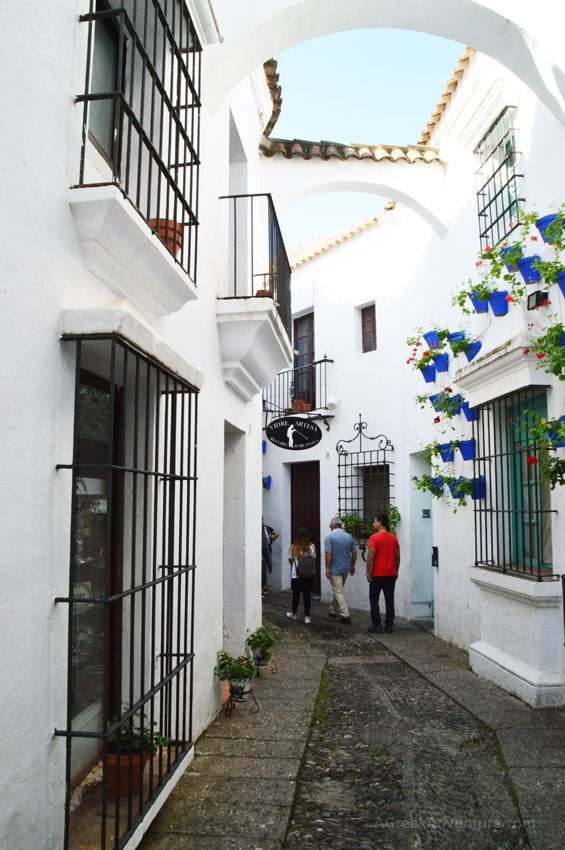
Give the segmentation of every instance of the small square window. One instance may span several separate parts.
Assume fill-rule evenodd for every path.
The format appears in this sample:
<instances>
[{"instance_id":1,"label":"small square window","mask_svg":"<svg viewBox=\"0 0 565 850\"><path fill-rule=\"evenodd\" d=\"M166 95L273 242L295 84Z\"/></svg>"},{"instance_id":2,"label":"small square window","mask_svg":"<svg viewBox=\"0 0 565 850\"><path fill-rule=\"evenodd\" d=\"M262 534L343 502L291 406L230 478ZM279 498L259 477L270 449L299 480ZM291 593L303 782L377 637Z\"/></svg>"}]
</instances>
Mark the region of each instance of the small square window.
<instances>
[{"instance_id":1,"label":"small square window","mask_svg":"<svg viewBox=\"0 0 565 850\"><path fill-rule=\"evenodd\" d=\"M361 323L362 345L362 352L364 353L376 350L376 325L375 306L374 304L361 309Z\"/></svg>"}]
</instances>

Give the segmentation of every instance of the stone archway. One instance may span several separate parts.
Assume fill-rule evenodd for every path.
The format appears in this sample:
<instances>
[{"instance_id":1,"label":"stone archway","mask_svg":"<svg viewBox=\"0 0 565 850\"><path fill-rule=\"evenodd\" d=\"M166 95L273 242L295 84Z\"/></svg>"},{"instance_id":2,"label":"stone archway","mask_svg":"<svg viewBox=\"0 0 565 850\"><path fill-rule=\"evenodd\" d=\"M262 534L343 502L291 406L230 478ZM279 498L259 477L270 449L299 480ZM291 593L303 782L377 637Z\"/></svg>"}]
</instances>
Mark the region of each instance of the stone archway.
<instances>
[{"instance_id":1,"label":"stone archway","mask_svg":"<svg viewBox=\"0 0 565 850\"><path fill-rule=\"evenodd\" d=\"M271 0L268 5L261 0L249 0L244 16L232 0L224 0L222 43L208 46L204 54L205 70L205 100L210 110L215 111L236 84L269 58L298 43L325 34L353 29L377 27L414 30L444 37L467 44L499 61L520 78L565 126L565 68L557 40L565 22L565 11L560 0L548 0L542 13L534 3L519 4L512 0L451 0L447 15L445 0L407 0L401 4L394 0L379 0L378 5L363 0L325 0L321 16L319 0Z\"/></svg>"}]
</instances>

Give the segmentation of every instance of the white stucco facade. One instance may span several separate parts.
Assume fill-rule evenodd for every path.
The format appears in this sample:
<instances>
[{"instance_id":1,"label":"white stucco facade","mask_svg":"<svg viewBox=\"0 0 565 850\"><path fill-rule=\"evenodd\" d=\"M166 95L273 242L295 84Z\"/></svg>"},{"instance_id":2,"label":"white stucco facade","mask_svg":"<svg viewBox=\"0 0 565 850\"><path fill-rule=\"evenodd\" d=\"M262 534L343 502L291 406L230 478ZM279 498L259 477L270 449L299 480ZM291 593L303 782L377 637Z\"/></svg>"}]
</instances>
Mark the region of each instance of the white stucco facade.
<instances>
[{"instance_id":1,"label":"white stucco facade","mask_svg":"<svg viewBox=\"0 0 565 850\"><path fill-rule=\"evenodd\" d=\"M261 388L292 361L292 347L275 308L256 297L228 301L230 224L224 195L267 192L283 201L281 178L259 155L260 136L273 108L260 64L281 49L318 34L354 27L394 26L421 29L468 43L499 59L524 79L510 83L518 95L527 200L541 209L565 197L565 179L556 154L562 152L565 89L555 16L562 15L560 3L550 3L552 15L517 2L454 0L448 17L442 2L420 4L327 2L322 21L315 0L246 3L245 13L231 0L187 2L203 47L199 183L197 280L181 270L138 212L110 185L78 189L83 110L76 97L85 87L87 1L67 0L57 3L13 4L4 16L2 59L4 133L0 142L3 195L1 269L3 383L1 556L0 583L2 706L0 847L60 850L64 843L65 738L53 733L66 727L69 611L63 599L69 594L69 554L73 519L71 471L74 435L76 390L75 345L61 336L114 336L198 393L198 479L195 514L194 662L191 713L194 741L220 709L220 690L213 673L217 650L242 651L246 631L261 620L259 515L282 532L272 580L286 586L280 552L288 542L289 461L270 446L262 458ZM438 635L473 650L478 669L496 680L503 666L486 594L508 607L508 599L474 579L470 507L452 516L450 507L434 506L432 520L420 516L432 504L409 485L422 463L417 450L431 435L431 423L411 404L422 378L406 369L405 337L417 325L452 320L449 293L470 272L476 252L472 148L491 118L480 97L493 68L479 55L430 142L446 151L445 164L435 166L442 188L435 195L427 166L414 166L414 191L390 169L374 178L375 189L403 201L372 228L294 274L294 315L316 310L316 352L333 359L330 393L340 400L322 442L300 459L320 461L320 532L336 511L335 446L362 413L371 434L386 433L394 443L394 492L401 514L402 574L398 589L399 614L412 617L434 613ZM562 602L554 586L549 599L533 601L536 646L521 658L526 699L543 704L562 698L565 675L561 633L557 634ZM378 350L358 355L358 309L376 302ZM366 583L362 572L347 586L351 605L366 606ZM554 515L555 573L562 573L563 531ZM163 794L134 831L129 847L136 846L163 799ZM429 546L439 546L440 569L430 572ZM491 339L497 332L478 318L473 329ZM512 691L521 675L517 664L504 674ZM552 416L563 410L557 387L550 399ZM267 471L274 485L266 495L260 480ZM373 177L347 175L346 183Z\"/></svg>"}]
</instances>

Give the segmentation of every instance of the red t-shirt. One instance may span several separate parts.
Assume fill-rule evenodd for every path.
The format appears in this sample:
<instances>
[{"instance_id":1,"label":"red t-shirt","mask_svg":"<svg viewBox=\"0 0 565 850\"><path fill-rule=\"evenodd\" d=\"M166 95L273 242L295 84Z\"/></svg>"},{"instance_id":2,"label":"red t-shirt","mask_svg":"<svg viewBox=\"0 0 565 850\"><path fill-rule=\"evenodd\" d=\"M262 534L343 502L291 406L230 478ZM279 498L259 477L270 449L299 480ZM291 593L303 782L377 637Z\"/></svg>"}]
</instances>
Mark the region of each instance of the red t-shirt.
<instances>
[{"instance_id":1,"label":"red t-shirt","mask_svg":"<svg viewBox=\"0 0 565 850\"><path fill-rule=\"evenodd\" d=\"M397 537L389 531L380 531L373 534L369 539L368 548L375 550L375 559L373 564L372 575L379 576L396 576L398 573L396 566L396 556L399 549L399 545Z\"/></svg>"}]
</instances>

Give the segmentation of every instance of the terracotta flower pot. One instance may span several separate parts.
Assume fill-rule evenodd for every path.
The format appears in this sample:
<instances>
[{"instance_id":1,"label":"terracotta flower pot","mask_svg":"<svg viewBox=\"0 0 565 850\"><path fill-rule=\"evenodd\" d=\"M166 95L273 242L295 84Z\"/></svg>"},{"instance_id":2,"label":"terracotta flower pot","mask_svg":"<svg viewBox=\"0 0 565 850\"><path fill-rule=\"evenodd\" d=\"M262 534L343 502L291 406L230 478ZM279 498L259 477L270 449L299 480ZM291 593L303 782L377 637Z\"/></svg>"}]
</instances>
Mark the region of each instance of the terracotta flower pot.
<instances>
[{"instance_id":1,"label":"terracotta flower pot","mask_svg":"<svg viewBox=\"0 0 565 850\"><path fill-rule=\"evenodd\" d=\"M292 409L294 412L298 412L302 413L311 411L311 403L307 401L300 399L293 399L292 404Z\"/></svg>"},{"instance_id":2,"label":"terracotta flower pot","mask_svg":"<svg viewBox=\"0 0 565 850\"><path fill-rule=\"evenodd\" d=\"M177 257L182 247L183 239L183 227L182 223L170 220L154 218L149 220L149 224L152 230L156 231L159 237L173 256Z\"/></svg>"},{"instance_id":3,"label":"terracotta flower pot","mask_svg":"<svg viewBox=\"0 0 565 850\"><path fill-rule=\"evenodd\" d=\"M149 752L146 750L140 753L136 753L131 755L123 753L119 755L114 753L107 753L107 768L106 783L109 793L116 796L138 795L140 786L140 767L142 762L144 767L149 758Z\"/></svg>"}]
</instances>

